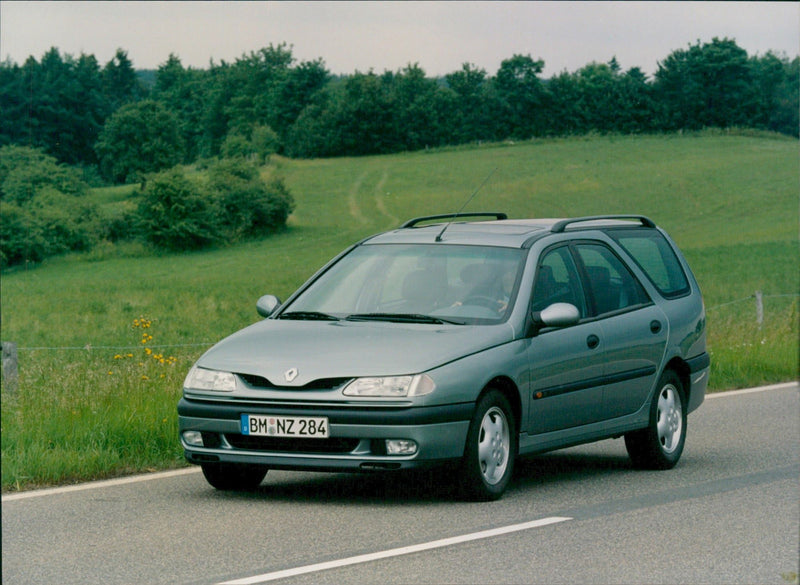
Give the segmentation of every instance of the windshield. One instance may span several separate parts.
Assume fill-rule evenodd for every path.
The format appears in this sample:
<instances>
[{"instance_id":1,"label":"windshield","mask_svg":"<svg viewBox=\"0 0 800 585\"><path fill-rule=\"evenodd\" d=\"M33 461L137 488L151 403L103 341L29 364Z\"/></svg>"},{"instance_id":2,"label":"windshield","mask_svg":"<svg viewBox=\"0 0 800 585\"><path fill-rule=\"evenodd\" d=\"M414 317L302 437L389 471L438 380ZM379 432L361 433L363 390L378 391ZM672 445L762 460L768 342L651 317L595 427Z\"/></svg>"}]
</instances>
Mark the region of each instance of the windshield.
<instances>
[{"instance_id":1,"label":"windshield","mask_svg":"<svg viewBox=\"0 0 800 585\"><path fill-rule=\"evenodd\" d=\"M505 319L514 300L524 257L524 250L492 247L425 244L369 244L357 247L324 273L283 310L279 318L348 318L352 320L377 320L431 323L451 322L464 324L497 323Z\"/></svg>"}]
</instances>

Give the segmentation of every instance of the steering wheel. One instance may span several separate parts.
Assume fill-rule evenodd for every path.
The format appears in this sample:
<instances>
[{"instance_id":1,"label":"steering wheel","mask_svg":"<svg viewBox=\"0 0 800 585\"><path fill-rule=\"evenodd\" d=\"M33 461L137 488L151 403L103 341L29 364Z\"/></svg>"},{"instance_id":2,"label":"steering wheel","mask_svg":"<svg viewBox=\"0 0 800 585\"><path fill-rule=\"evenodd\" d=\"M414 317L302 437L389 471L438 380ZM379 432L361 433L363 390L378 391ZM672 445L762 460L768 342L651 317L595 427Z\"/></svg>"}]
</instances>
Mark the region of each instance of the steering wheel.
<instances>
[{"instance_id":1,"label":"steering wheel","mask_svg":"<svg viewBox=\"0 0 800 585\"><path fill-rule=\"evenodd\" d=\"M499 311L500 305L497 300L487 296L481 295L473 295L464 299L462 302L463 305L475 305L484 307L490 309L494 311Z\"/></svg>"}]
</instances>

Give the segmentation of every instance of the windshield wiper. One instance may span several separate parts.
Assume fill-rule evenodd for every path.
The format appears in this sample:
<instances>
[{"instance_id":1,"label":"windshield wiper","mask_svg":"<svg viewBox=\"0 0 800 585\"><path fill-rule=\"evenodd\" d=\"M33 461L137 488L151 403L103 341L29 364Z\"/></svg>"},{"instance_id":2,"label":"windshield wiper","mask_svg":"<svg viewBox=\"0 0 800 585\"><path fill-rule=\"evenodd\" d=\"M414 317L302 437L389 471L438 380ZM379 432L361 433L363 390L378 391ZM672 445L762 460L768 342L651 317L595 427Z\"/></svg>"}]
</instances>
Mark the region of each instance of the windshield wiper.
<instances>
[{"instance_id":1,"label":"windshield wiper","mask_svg":"<svg viewBox=\"0 0 800 585\"><path fill-rule=\"evenodd\" d=\"M281 314L278 318L280 319L299 320L337 321L339 321L339 318L322 312L312 311L293 311Z\"/></svg>"},{"instance_id":2,"label":"windshield wiper","mask_svg":"<svg viewBox=\"0 0 800 585\"><path fill-rule=\"evenodd\" d=\"M382 321L402 323L444 324L463 324L462 322L421 314L391 313L364 313L362 314L352 314L345 318L349 321Z\"/></svg>"}]
</instances>

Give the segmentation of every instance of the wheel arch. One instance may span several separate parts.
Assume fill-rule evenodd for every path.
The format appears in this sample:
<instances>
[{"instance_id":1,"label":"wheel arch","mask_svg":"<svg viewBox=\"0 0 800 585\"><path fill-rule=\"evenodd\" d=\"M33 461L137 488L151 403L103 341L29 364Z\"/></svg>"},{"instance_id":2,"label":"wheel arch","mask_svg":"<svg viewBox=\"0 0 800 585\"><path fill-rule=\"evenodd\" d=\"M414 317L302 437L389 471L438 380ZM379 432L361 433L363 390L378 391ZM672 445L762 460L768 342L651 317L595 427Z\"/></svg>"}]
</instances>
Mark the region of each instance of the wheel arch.
<instances>
[{"instance_id":1,"label":"wheel arch","mask_svg":"<svg viewBox=\"0 0 800 585\"><path fill-rule=\"evenodd\" d=\"M671 370L676 373L681 383L684 394L684 400L686 405L690 404L691 384L690 368L686 361L677 356L671 359L665 366L664 371Z\"/></svg>"},{"instance_id":2,"label":"wheel arch","mask_svg":"<svg viewBox=\"0 0 800 585\"><path fill-rule=\"evenodd\" d=\"M508 376L497 376L488 382L484 388L476 401L476 404L485 393L491 389L495 389L501 392L507 399L512 409L512 413L514 417L515 433L518 434L522 424L522 403L519 390L515 383Z\"/></svg>"}]
</instances>

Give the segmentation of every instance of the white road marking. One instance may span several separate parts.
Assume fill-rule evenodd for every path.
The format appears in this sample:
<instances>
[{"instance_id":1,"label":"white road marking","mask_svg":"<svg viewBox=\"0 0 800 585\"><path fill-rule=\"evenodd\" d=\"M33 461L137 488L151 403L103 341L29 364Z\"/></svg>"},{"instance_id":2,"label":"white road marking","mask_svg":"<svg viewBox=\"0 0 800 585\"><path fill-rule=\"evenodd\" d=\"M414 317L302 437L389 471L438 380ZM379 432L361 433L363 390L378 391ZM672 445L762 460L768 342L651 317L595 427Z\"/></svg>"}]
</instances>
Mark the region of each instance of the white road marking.
<instances>
[{"instance_id":1,"label":"white road marking","mask_svg":"<svg viewBox=\"0 0 800 585\"><path fill-rule=\"evenodd\" d=\"M566 517L550 517L542 519L463 535L409 546L320 563L293 568L224 582L218 585L254 585L280 579L363 563L405 555L493 537L567 521L573 519Z\"/></svg>"},{"instance_id":2,"label":"white road marking","mask_svg":"<svg viewBox=\"0 0 800 585\"><path fill-rule=\"evenodd\" d=\"M745 389L720 392L710 394L706 394L706 399L729 397L746 394L756 393L775 390L782 390L800 387L800 383L796 382L785 383Z\"/></svg>"},{"instance_id":3,"label":"white road marking","mask_svg":"<svg viewBox=\"0 0 800 585\"><path fill-rule=\"evenodd\" d=\"M169 471L142 474L107 480L103 480L52 488L34 490L10 494L2 496L2 502L26 499L86 490L109 487L173 477L196 473L200 471L200 467L185 468Z\"/></svg>"}]
</instances>

